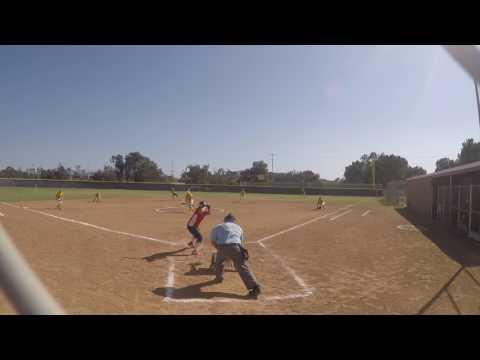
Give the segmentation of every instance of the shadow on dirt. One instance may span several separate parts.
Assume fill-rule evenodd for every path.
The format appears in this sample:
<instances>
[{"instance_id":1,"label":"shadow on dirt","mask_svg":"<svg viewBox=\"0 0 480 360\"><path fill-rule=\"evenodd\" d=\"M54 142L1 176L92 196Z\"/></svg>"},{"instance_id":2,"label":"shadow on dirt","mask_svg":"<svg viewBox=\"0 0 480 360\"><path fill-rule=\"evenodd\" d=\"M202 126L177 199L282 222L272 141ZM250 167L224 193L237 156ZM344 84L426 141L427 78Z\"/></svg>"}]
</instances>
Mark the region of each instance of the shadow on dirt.
<instances>
[{"instance_id":1,"label":"shadow on dirt","mask_svg":"<svg viewBox=\"0 0 480 360\"><path fill-rule=\"evenodd\" d=\"M479 244L453 229L445 224L429 219L416 216L407 210L409 208L402 208L395 210L410 223L416 226L419 231L433 243L446 255L451 259L460 264L460 267L426 304L421 307L417 314L424 314L436 301L443 293L446 293L457 313L461 314L460 310L456 302L449 292L448 288L462 272L471 278L476 285L480 287L480 282L468 269L468 267L480 266L480 248Z\"/></svg>"},{"instance_id":2,"label":"shadow on dirt","mask_svg":"<svg viewBox=\"0 0 480 360\"><path fill-rule=\"evenodd\" d=\"M189 276L196 276L215 275L214 271L210 268L198 268L194 265L198 265L198 263L196 264L190 264L191 267L189 271L184 273L184 275ZM229 269L224 269L224 272L236 272L235 270Z\"/></svg>"},{"instance_id":3,"label":"shadow on dirt","mask_svg":"<svg viewBox=\"0 0 480 360\"><path fill-rule=\"evenodd\" d=\"M184 248L177 250L153 254L149 256L143 257L142 259L147 261L150 262L163 259L170 256L190 256L190 254L179 254L182 252L189 249L188 247L184 247Z\"/></svg>"},{"instance_id":4,"label":"shadow on dirt","mask_svg":"<svg viewBox=\"0 0 480 360\"><path fill-rule=\"evenodd\" d=\"M201 288L219 283L215 279L196 284L187 286L182 288L174 289L172 299L208 299L217 298L240 299L245 300L250 298L246 295L243 296L234 294L215 291L207 292L203 292ZM166 297L167 289L169 288L157 288L152 291L155 295L159 296Z\"/></svg>"},{"instance_id":5,"label":"shadow on dirt","mask_svg":"<svg viewBox=\"0 0 480 360\"><path fill-rule=\"evenodd\" d=\"M208 268L196 268L195 266L191 266L190 270L189 271L184 273L184 275L191 276L205 276L205 275L209 276L214 275L214 273L212 269Z\"/></svg>"},{"instance_id":6,"label":"shadow on dirt","mask_svg":"<svg viewBox=\"0 0 480 360\"><path fill-rule=\"evenodd\" d=\"M407 208L396 209L396 211L410 223L418 226L418 230L438 247L443 252L450 258L464 267L480 266L480 248L479 244L456 231L455 229L450 228L444 224L430 219L419 217L409 212Z\"/></svg>"}]
</instances>

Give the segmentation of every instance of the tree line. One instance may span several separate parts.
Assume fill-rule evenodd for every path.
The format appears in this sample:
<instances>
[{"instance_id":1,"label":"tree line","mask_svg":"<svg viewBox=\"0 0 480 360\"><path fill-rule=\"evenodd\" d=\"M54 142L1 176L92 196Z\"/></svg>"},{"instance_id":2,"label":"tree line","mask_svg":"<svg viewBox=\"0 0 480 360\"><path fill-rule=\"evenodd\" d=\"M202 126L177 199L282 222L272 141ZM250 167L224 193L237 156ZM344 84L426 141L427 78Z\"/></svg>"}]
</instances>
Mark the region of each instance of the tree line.
<instances>
[{"instance_id":1,"label":"tree line","mask_svg":"<svg viewBox=\"0 0 480 360\"><path fill-rule=\"evenodd\" d=\"M375 163L375 182L385 186L390 180L403 180L410 177L426 174L426 170L417 166L413 167L409 166L408 161L404 158L393 154L387 155L383 153L379 155L373 152L369 155L365 154L358 160L353 162L345 168L344 177L343 181L347 183L372 183L373 179L373 167ZM456 159L452 159L444 157L436 161L435 172L477 161L480 161L480 142L475 142L473 138L467 138L462 144Z\"/></svg>"},{"instance_id":2,"label":"tree line","mask_svg":"<svg viewBox=\"0 0 480 360\"><path fill-rule=\"evenodd\" d=\"M451 159L447 157L444 157L436 161L436 167L435 172L443 170L457 166L463 165L477 161L480 161L480 142L475 142L473 138L467 138L462 144L461 151L457 155L457 159Z\"/></svg>"},{"instance_id":3,"label":"tree line","mask_svg":"<svg viewBox=\"0 0 480 360\"><path fill-rule=\"evenodd\" d=\"M294 170L282 173L271 173L266 162L262 160L254 161L251 167L238 171L222 168L213 170L207 165L191 164L186 167L179 178L175 178L166 174L154 161L138 152L130 152L124 156L120 154L112 155L109 160L109 164L100 169L90 173L77 164L73 169L59 164L56 168L48 169L41 168L17 169L10 166L0 170L0 178L50 179L67 180L87 180L141 182L180 182L190 184L222 184L227 185L250 184L267 184L313 186L320 186L333 183L358 184L373 184L373 166L375 166L375 183L384 185L393 180L403 180L410 177L426 174L426 170L418 166L411 167L405 158L392 154L388 155L383 153L379 155L374 152L362 155L359 160L354 161L349 165L345 167L344 177L329 181L320 178L319 174L310 170L298 171ZM475 142L471 137L462 142L462 147L455 160L445 157L436 161L436 171L442 170L480 160L480 142Z\"/></svg>"},{"instance_id":4,"label":"tree line","mask_svg":"<svg viewBox=\"0 0 480 360\"><path fill-rule=\"evenodd\" d=\"M344 177L344 181L347 183L367 183L372 184L374 171L375 171L375 184L381 184L385 187L388 182L396 180L404 180L410 177L427 174L426 170L418 166L413 167L409 166L408 161L403 157L392 154L388 155L383 153L379 155L372 151L369 155L365 154L361 156L359 160L353 162L345 168Z\"/></svg>"},{"instance_id":5,"label":"tree line","mask_svg":"<svg viewBox=\"0 0 480 360\"><path fill-rule=\"evenodd\" d=\"M80 165L76 165L73 169L60 164L54 169L32 168L24 170L14 168L9 166L0 171L0 178L50 179L65 180L86 180L140 182L180 182L190 184L223 184L227 185L250 184L269 184L273 181L277 184L288 184L319 185L327 180L321 180L320 175L310 170L302 171L294 171L273 174L269 171L267 163L262 160L254 161L251 167L238 171L221 168L212 170L208 165L191 164L186 167L179 178L166 175L163 171L154 161L138 152L131 152L124 156L120 154L112 155L109 160L109 165L105 165L104 168L93 172L82 169Z\"/></svg>"},{"instance_id":6,"label":"tree line","mask_svg":"<svg viewBox=\"0 0 480 360\"><path fill-rule=\"evenodd\" d=\"M110 181L123 181L146 182L144 181L170 182L174 179L164 174L162 170L154 161L138 152L132 152L124 156L119 154L110 157L110 165L107 165L102 169L97 170L93 172L82 169L80 165L75 166L73 169L60 164L55 168L50 169L36 168L31 168L24 170L20 169L15 169L9 166L0 171L0 178L48 179L67 180L87 180Z\"/></svg>"},{"instance_id":7,"label":"tree line","mask_svg":"<svg viewBox=\"0 0 480 360\"><path fill-rule=\"evenodd\" d=\"M49 169L45 169L41 167L35 168L30 168L23 170L20 168L16 169L10 166L8 166L0 171L0 178L12 178L35 179L56 179L60 180L77 179L87 179L93 175L88 173L83 168L82 170L80 165L76 166L73 170L69 167L65 168L61 163L55 168Z\"/></svg>"},{"instance_id":8,"label":"tree line","mask_svg":"<svg viewBox=\"0 0 480 360\"><path fill-rule=\"evenodd\" d=\"M351 184L366 184L372 182L371 167L368 166L370 160L376 159L377 184L386 184L389 180L403 178L425 173L423 169L417 167L413 168L409 167L407 161L399 156L382 154L378 156L374 153L363 155L359 161L355 161L345 169L345 175L343 179L338 178L333 181L321 179L320 174L316 173L311 170L272 173L269 169L267 164L264 160L254 161L249 168L237 171L222 168L212 169L207 165L191 164L186 167L179 178L168 176L163 171L154 161L138 152L131 152L124 156L120 154L112 155L109 160L109 164L94 172L83 170L79 164L72 169L61 164L52 169L34 168L24 170L8 167L0 171L0 178L52 179L63 180L86 180L132 182L178 182L190 184L221 184L225 185L258 184L266 184L308 186L338 185L342 183Z\"/></svg>"},{"instance_id":9,"label":"tree line","mask_svg":"<svg viewBox=\"0 0 480 360\"><path fill-rule=\"evenodd\" d=\"M208 165L188 165L178 181L185 183L198 184L222 184L227 185L250 184L290 184L321 185L322 181L320 175L310 170L302 171L292 171L284 173L276 173L272 174L269 170L268 165L265 161L260 160L253 162L251 167L238 171L233 171L229 169L220 168L215 170L211 170Z\"/></svg>"}]
</instances>

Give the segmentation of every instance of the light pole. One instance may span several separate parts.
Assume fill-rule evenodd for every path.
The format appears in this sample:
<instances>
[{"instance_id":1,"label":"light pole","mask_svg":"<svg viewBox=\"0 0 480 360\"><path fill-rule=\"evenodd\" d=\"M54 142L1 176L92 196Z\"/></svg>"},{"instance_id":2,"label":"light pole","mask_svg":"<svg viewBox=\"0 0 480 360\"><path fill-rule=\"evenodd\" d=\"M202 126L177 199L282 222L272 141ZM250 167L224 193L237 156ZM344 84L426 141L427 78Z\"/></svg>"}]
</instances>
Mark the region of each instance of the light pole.
<instances>
[{"instance_id":1,"label":"light pole","mask_svg":"<svg viewBox=\"0 0 480 360\"><path fill-rule=\"evenodd\" d=\"M372 165L372 186L374 190L375 188L375 159L370 159L370 161Z\"/></svg>"},{"instance_id":2,"label":"light pole","mask_svg":"<svg viewBox=\"0 0 480 360\"><path fill-rule=\"evenodd\" d=\"M271 156L272 172L272 183L273 185L274 173L274 157L277 155L274 153L270 153L269 155Z\"/></svg>"}]
</instances>

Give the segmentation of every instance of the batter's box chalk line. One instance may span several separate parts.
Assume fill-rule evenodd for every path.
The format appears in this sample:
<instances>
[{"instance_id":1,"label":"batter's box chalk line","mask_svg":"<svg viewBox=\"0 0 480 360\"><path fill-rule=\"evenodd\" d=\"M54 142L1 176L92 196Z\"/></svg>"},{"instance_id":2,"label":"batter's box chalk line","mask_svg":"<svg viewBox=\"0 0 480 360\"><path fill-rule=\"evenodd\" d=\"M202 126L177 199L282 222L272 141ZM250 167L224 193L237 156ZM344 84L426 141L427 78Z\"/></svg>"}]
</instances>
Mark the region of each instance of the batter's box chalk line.
<instances>
[{"instance_id":1,"label":"batter's box chalk line","mask_svg":"<svg viewBox=\"0 0 480 360\"><path fill-rule=\"evenodd\" d=\"M319 220L327 218L349 208L355 205L348 205L333 212L321 215L310 220L268 236L254 242L262 247L276 259L279 263L303 290L300 292L286 295L266 296L257 301L277 301L307 297L313 295L313 289L309 287L301 277L277 254L263 243L265 241L294 230ZM255 303L255 301L244 299L209 299L196 298L180 299L173 298L175 279L175 261L169 256L169 267L165 285L166 293L163 301L166 302L189 303L200 302L218 302L227 303L236 302ZM339 215L342 216L352 211L353 210L349 210Z\"/></svg>"},{"instance_id":2,"label":"batter's box chalk line","mask_svg":"<svg viewBox=\"0 0 480 360\"><path fill-rule=\"evenodd\" d=\"M188 303L202 302L219 303L230 303L234 302L239 303L249 303L253 304L258 302L273 301L278 301L306 297L312 295L313 291L307 288L302 292L285 295L271 296L265 296L259 300L245 299L217 298L219 299L188 298L173 298L175 282L175 261L169 256L169 266L165 286L165 296L163 300L165 302ZM289 269L287 270L294 271ZM303 279L302 282L304 284Z\"/></svg>"}]
</instances>

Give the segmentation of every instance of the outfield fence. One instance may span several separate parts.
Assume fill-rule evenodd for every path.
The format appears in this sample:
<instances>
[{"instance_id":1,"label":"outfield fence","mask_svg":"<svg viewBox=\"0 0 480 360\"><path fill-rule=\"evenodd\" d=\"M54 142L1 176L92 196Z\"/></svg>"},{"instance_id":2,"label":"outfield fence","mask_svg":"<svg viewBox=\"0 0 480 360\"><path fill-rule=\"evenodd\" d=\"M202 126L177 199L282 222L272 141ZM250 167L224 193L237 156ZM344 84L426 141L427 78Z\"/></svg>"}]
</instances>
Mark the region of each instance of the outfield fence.
<instances>
[{"instance_id":1,"label":"outfield fence","mask_svg":"<svg viewBox=\"0 0 480 360\"><path fill-rule=\"evenodd\" d=\"M189 187L192 191L201 192L240 192L242 188L248 193L281 194L299 194L314 195L357 196L383 196L383 189L379 188L374 189L370 188L352 188L314 187L288 186L240 185L197 184L162 183L138 182L121 182L99 181L73 180L26 179L0 179L0 186L36 187L69 188L120 189L133 190L159 190L168 191L173 187L178 191L186 191Z\"/></svg>"}]
</instances>

